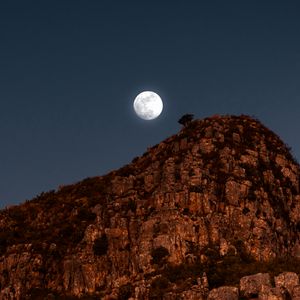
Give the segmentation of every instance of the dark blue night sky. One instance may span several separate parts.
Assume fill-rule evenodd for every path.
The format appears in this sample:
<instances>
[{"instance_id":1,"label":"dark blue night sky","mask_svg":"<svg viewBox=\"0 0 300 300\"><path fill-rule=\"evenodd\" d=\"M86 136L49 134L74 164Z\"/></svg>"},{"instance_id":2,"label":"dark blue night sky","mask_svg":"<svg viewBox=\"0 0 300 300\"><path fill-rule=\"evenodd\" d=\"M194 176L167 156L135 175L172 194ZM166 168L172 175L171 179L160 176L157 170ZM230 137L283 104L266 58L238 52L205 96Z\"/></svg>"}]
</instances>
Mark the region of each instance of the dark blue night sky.
<instances>
[{"instance_id":1,"label":"dark blue night sky","mask_svg":"<svg viewBox=\"0 0 300 300\"><path fill-rule=\"evenodd\" d=\"M198 119L217 114L242 114L254 115L292 147L295 157L300 160L300 1L294 1L143 1L105 0L73 1L12 1L0 1L0 207L22 202L42 192L116 169L127 163L150 147L178 131L180 127L176 120L185 113L193 113ZM160 94L164 102L164 110L161 116L153 121L143 121L134 114L132 103L136 95L143 90L152 90Z\"/></svg>"}]
</instances>

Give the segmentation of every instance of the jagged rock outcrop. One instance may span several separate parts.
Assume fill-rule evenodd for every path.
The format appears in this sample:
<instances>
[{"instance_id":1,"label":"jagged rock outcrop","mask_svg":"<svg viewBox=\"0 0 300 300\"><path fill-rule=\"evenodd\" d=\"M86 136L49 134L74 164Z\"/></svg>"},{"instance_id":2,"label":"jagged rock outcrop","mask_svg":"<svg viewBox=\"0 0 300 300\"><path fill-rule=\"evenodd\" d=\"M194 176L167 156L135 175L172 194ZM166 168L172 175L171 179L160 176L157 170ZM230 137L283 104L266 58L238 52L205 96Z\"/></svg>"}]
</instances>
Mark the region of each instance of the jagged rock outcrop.
<instances>
[{"instance_id":1,"label":"jagged rock outcrop","mask_svg":"<svg viewBox=\"0 0 300 300\"><path fill-rule=\"evenodd\" d=\"M89 178L74 185L61 187L56 191L46 193L21 205L3 210L0 214L0 299L123 299L212 299L222 290L213 290L223 286L224 293L235 295L240 291L247 297L252 297L245 288L239 286L240 279L247 275L259 273L269 273L272 278L280 273L289 271L295 274L285 273L276 278L276 287L268 284L258 291L261 297L278 297L280 288L296 299L299 294L295 276L299 276L300 240L300 215L299 166L281 140L258 121L246 116L215 116L202 120L192 121L177 134L151 148L142 156L134 159L131 164L101 177Z\"/></svg>"}]
</instances>

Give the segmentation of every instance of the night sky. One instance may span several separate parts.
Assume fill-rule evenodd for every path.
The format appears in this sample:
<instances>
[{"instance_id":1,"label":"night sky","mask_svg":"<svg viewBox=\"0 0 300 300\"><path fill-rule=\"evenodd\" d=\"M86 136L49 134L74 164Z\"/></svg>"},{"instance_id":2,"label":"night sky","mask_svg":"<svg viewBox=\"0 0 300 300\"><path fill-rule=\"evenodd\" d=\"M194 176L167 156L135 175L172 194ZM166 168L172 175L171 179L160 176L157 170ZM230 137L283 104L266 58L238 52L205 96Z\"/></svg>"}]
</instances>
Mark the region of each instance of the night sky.
<instances>
[{"instance_id":1,"label":"night sky","mask_svg":"<svg viewBox=\"0 0 300 300\"><path fill-rule=\"evenodd\" d=\"M126 1L122 0L56 1L13 1L5 0L0 3L0 207L19 203L40 193L90 177L101 175L131 162L134 157L141 155L151 146L178 132L180 125L176 122L184 113L193 113L197 119L217 114L246 114L255 116L276 133L292 148L294 156L300 161L300 1L187 1ZM132 106L135 95L144 90L152 90L158 93L164 102L164 110L160 117L152 121L141 120L135 114Z\"/></svg>"}]
</instances>

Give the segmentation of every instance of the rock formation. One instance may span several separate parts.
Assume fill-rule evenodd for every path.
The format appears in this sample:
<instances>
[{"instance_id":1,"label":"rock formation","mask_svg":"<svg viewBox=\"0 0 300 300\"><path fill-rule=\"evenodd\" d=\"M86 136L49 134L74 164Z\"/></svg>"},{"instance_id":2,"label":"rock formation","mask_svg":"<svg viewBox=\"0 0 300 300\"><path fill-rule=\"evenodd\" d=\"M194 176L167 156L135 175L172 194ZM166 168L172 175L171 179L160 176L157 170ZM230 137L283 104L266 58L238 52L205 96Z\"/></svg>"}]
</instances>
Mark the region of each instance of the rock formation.
<instances>
[{"instance_id":1,"label":"rock formation","mask_svg":"<svg viewBox=\"0 0 300 300\"><path fill-rule=\"evenodd\" d=\"M201 120L192 121L177 134L156 145L124 167L101 177L88 178L74 185L60 187L57 191L46 192L32 200L0 212L0 299L122 299L192 299L255 299L300 299L299 273L300 269L300 219L299 166L279 137L256 120L247 116L215 116Z\"/></svg>"}]
</instances>

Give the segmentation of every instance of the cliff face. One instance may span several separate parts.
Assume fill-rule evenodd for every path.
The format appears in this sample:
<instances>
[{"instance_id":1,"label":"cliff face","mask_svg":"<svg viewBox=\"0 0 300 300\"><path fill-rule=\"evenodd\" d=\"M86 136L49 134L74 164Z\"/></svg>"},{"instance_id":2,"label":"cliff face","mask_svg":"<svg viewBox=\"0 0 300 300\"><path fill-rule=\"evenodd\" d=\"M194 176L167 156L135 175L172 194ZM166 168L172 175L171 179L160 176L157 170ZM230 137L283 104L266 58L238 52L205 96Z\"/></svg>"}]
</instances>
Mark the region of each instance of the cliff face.
<instances>
[{"instance_id":1,"label":"cliff face","mask_svg":"<svg viewBox=\"0 0 300 300\"><path fill-rule=\"evenodd\" d=\"M283 271L299 272L300 246L300 215L299 166L293 159L288 149L278 137L256 120L246 116L215 117L194 121L175 135L148 150L142 157L135 158L132 163L103 177L89 178L71 186L60 187L59 191L46 193L21 205L0 212L0 299L76 299L80 296L86 299L159 299L205 299L209 289L224 285L238 286L240 277L260 272L267 272L274 276Z\"/></svg>"}]
</instances>

